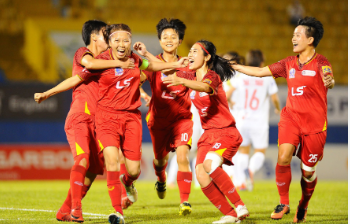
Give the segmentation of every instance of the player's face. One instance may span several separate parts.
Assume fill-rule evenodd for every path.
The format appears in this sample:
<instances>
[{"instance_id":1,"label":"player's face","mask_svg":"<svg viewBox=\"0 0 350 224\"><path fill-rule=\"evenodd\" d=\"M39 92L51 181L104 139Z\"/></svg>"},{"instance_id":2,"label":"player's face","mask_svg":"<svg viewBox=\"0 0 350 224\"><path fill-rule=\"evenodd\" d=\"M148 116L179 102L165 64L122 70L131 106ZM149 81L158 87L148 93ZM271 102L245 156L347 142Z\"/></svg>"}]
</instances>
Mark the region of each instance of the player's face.
<instances>
[{"instance_id":1,"label":"player's face","mask_svg":"<svg viewBox=\"0 0 350 224\"><path fill-rule=\"evenodd\" d=\"M105 29L101 29L98 34L97 37L96 43L98 48L100 52L102 52L106 50L107 50L108 46L108 45L105 41L103 34L103 30Z\"/></svg>"},{"instance_id":2,"label":"player's face","mask_svg":"<svg viewBox=\"0 0 350 224\"><path fill-rule=\"evenodd\" d=\"M110 47L111 47L114 54L118 59L122 59L128 56L129 56L131 47L131 39L130 35L126 32L115 32L110 38L110 42L109 40Z\"/></svg>"},{"instance_id":3,"label":"player's face","mask_svg":"<svg viewBox=\"0 0 350 224\"><path fill-rule=\"evenodd\" d=\"M203 50L202 49L198 44L194 44L190 50L190 51L188 55L189 59L189 69L194 70L196 70L202 67L206 62Z\"/></svg>"},{"instance_id":4,"label":"player's face","mask_svg":"<svg viewBox=\"0 0 350 224\"><path fill-rule=\"evenodd\" d=\"M161 38L159 41L162 48L165 52L171 53L177 50L177 49L181 43L181 41L179 38L179 36L174 29L169 28L162 31Z\"/></svg>"},{"instance_id":5,"label":"player's face","mask_svg":"<svg viewBox=\"0 0 350 224\"><path fill-rule=\"evenodd\" d=\"M307 48L311 41L312 44L312 36L308 38L306 35L306 30L305 26L302 26L300 25L296 27L294 31L292 40L293 46L293 52L298 53L302 52Z\"/></svg>"}]
</instances>

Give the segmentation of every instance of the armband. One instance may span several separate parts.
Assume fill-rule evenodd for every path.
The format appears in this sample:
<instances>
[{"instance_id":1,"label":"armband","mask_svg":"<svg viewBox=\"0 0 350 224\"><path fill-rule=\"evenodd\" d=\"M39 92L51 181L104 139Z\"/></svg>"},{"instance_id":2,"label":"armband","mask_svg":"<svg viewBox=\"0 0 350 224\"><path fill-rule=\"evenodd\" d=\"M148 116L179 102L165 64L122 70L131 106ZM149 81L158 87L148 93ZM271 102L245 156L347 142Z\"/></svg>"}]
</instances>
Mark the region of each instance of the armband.
<instances>
[{"instance_id":1,"label":"armband","mask_svg":"<svg viewBox=\"0 0 350 224\"><path fill-rule=\"evenodd\" d=\"M149 64L148 60L144 59L142 59L142 64L139 68L140 70L144 70L148 68Z\"/></svg>"}]
</instances>

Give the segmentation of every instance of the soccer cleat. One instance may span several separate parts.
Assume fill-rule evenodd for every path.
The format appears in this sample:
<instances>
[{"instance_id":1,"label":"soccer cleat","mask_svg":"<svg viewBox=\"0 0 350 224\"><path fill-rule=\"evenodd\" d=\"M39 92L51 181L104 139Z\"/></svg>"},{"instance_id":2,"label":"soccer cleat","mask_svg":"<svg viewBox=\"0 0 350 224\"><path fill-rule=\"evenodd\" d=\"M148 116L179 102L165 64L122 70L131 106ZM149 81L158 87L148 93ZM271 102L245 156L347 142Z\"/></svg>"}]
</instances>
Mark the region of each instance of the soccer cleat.
<instances>
[{"instance_id":1,"label":"soccer cleat","mask_svg":"<svg viewBox=\"0 0 350 224\"><path fill-rule=\"evenodd\" d=\"M138 197L138 193L133 183L129 186L126 186L123 181L124 174L122 175L120 175L120 180L124 187L126 191L128 199L133 203L135 203L136 202Z\"/></svg>"},{"instance_id":2,"label":"soccer cleat","mask_svg":"<svg viewBox=\"0 0 350 224\"><path fill-rule=\"evenodd\" d=\"M114 224L125 224L125 221L123 215L122 215L118 212L110 214L108 219L109 223Z\"/></svg>"},{"instance_id":3,"label":"soccer cleat","mask_svg":"<svg viewBox=\"0 0 350 224\"><path fill-rule=\"evenodd\" d=\"M83 218L81 206L78 206L71 210L71 221L76 222L80 222L78 223L84 222L84 219Z\"/></svg>"},{"instance_id":4,"label":"soccer cleat","mask_svg":"<svg viewBox=\"0 0 350 224\"><path fill-rule=\"evenodd\" d=\"M132 202L127 198L129 197L123 197L122 200L121 205L123 210L127 209L127 208L133 204L133 202Z\"/></svg>"},{"instance_id":5,"label":"soccer cleat","mask_svg":"<svg viewBox=\"0 0 350 224\"><path fill-rule=\"evenodd\" d=\"M293 223L300 223L305 221L306 220L307 208L305 209L301 208L298 206L296 213L293 220Z\"/></svg>"},{"instance_id":6,"label":"soccer cleat","mask_svg":"<svg viewBox=\"0 0 350 224\"><path fill-rule=\"evenodd\" d=\"M179 207L179 215L183 215L184 216L191 214L192 210L191 205L189 202L185 201L186 202L181 203Z\"/></svg>"},{"instance_id":7,"label":"soccer cleat","mask_svg":"<svg viewBox=\"0 0 350 224\"><path fill-rule=\"evenodd\" d=\"M160 199L164 199L166 195L166 182L162 182L164 183L157 181L155 185L155 188L157 192L157 194Z\"/></svg>"},{"instance_id":8,"label":"soccer cleat","mask_svg":"<svg viewBox=\"0 0 350 224\"><path fill-rule=\"evenodd\" d=\"M61 209L59 209L56 214L56 219L59 221L71 222L71 214L67 212L67 213L62 212Z\"/></svg>"},{"instance_id":9,"label":"soccer cleat","mask_svg":"<svg viewBox=\"0 0 350 224\"><path fill-rule=\"evenodd\" d=\"M244 206L240 205L236 208L237 217L239 220L243 220L248 217L249 217L249 212L246 207L244 204Z\"/></svg>"},{"instance_id":10,"label":"soccer cleat","mask_svg":"<svg viewBox=\"0 0 350 224\"><path fill-rule=\"evenodd\" d=\"M220 220L212 222L213 224L217 224L232 223L239 223L242 221L240 220L236 217L228 215L225 216L220 219Z\"/></svg>"},{"instance_id":11,"label":"soccer cleat","mask_svg":"<svg viewBox=\"0 0 350 224\"><path fill-rule=\"evenodd\" d=\"M289 205L281 204L280 204L276 206L274 210L271 214L271 218L274 219L280 219L282 218L284 214L288 214L290 213L290 209Z\"/></svg>"}]
</instances>

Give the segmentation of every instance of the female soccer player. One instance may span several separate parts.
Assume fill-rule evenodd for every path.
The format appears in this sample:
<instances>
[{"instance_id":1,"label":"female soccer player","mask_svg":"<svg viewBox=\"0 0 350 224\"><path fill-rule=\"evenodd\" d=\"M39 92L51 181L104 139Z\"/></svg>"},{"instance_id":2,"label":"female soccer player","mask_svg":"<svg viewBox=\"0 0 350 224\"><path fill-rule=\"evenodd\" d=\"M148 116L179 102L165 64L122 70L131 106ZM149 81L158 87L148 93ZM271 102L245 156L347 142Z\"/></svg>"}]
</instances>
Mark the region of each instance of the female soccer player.
<instances>
[{"instance_id":1,"label":"female soccer player","mask_svg":"<svg viewBox=\"0 0 350 224\"><path fill-rule=\"evenodd\" d=\"M92 73L85 71L81 75L82 79L92 76L99 76L99 96L96 115L96 132L101 152L103 152L107 171L107 185L112 204L116 212L109 216L109 223L122 223L124 220L121 205L121 189L120 182L124 185L128 197L131 202L137 201L137 192L132 182L140 176L141 146L142 135L141 120L141 114L137 107L141 106L139 85L144 80L140 80L140 70L146 69L153 71L183 67L184 58L176 62L171 63L155 62L151 62L148 64L147 60L143 60L135 54L131 52L131 30L126 24L115 24L107 26L105 33L105 38L111 48L97 57L101 59L125 61L129 59L135 61L135 69L124 69L118 68L112 69L108 69L98 73ZM119 178L119 148L121 149L125 158L125 164L127 172Z\"/></svg>"},{"instance_id":2,"label":"female soccer player","mask_svg":"<svg viewBox=\"0 0 350 224\"><path fill-rule=\"evenodd\" d=\"M271 65L261 68L239 65L233 65L235 69L248 75L260 77L268 76L281 77L286 78L288 85L288 95L286 107L282 109L279 125L278 148L278 159L276 167L276 183L280 197L280 204L276 206L271 215L271 219L281 219L284 214L290 213L289 200L289 188L291 180L291 171L290 164L293 155L297 155L301 160L301 168L302 176L301 180L302 196L297 209L293 222L301 222L305 220L307 211L308 204L317 183L316 170L317 162L322 159L327 132L327 91L334 87L334 80L331 65L325 57L316 53L315 49L322 38L324 32L322 23L313 17L306 17L298 21L298 26L295 28L292 40L293 46L293 52L299 54L296 56L291 56ZM296 151L299 144L300 148Z\"/></svg>"},{"instance_id":3,"label":"female soccer player","mask_svg":"<svg viewBox=\"0 0 350 224\"><path fill-rule=\"evenodd\" d=\"M242 190L247 190L251 191L253 188L253 176L263 165L265 157L265 153L268 146L269 122L269 110L270 106L269 99L270 97L275 107L275 113L280 114L280 105L277 93L278 89L275 80L271 77L260 78L249 76L241 73L230 80L230 89L226 92L228 100L232 100L232 92L236 96L233 100L235 106L232 113L236 121L237 128L242 135L243 141L239 149L239 153L236 154L234 164L234 184ZM247 54L246 60L248 66L263 67L264 61L264 54L259 50L250 50ZM249 153L251 144L254 148L254 153L249 161Z\"/></svg>"},{"instance_id":4,"label":"female soccer player","mask_svg":"<svg viewBox=\"0 0 350 224\"><path fill-rule=\"evenodd\" d=\"M208 198L225 216L218 221L212 223L235 223L249 216L249 212L241 199L234 186L231 179L221 167L222 164L233 165L231 161L242 141L241 136L235 126L235 121L229 110L224 90L221 83L233 76L233 71L228 60L222 58L216 55L216 47L210 41L200 40L191 47L189 54L189 69L195 71L180 71L163 79L163 82L172 86L183 85L193 90L189 96L198 110L201 118L202 127L205 131L198 142L198 149L196 169L197 178L202 188L203 192ZM227 200L225 196L236 206L236 212L232 207Z\"/></svg>"},{"instance_id":5,"label":"female soccer player","mask_svg":"<svg viewBox=\"0 0 350 224\"><path fill-rule=\"evenodd\" d=\"M93 58L106 50L108 46L104 39L103 32L107 24L97 20L90 20L84 23L82 30L82 37L86 47L82 47L77 50L74 57L73 66L73 76L65 80L55 87L43 93L35 93L34 99L39 103L56 94L65 91L74 87L71 107L66 120L65 129L68 141L74 157L74 164L71 171L70 180L70 188L66 200L56 214L56 219L60 221L72 221L83 222L81 204L81 200L85 195L89 189L97 174L103 174L103 163L98 156L98 148L95 137L95 127L94 123L98 94L98 83L94 78L82 79L78 74L84 69L103 69L117 67L130 68L134 68L134 63L129 60L124 62L120 61L109 61ZM87 176L84 181L85 174Z\"/></svg>"},{"instance_id":6,"label":"female soccer player","mask_svg":"<svg viewBox=\"0 0 350 224\"><path fill-rule=\"evenodd\" d=\"M167 166L169 157L169 152L176 152L179 169L177 173L177 181L180 193L180 200L179 215L186 215L191 213L191 206L188 200L191 188L192 176L189 160L189 152L192 140L192 126L193 126L191 109L191 101L189 97L189 89L183 86L169 87L165 84L161 80L168 75L176 71L169 71L167 72L144 72L151 86L152 94L148 113L146 117L147 123L153 143L154 157L153 164L157 178L156 187L158 198L163 199L166 195L166 175L165 170ZM169 62L177 62L180 58L177 54L177 50L183 40L186 27L184 23L177 19L168 20L165 18L160 20L156 27L158 34L159 42L164 52L155 57L160 61ZM143 56L148 56L145 48L135 44L136 47Z\"/></svg>"}]
</instances>

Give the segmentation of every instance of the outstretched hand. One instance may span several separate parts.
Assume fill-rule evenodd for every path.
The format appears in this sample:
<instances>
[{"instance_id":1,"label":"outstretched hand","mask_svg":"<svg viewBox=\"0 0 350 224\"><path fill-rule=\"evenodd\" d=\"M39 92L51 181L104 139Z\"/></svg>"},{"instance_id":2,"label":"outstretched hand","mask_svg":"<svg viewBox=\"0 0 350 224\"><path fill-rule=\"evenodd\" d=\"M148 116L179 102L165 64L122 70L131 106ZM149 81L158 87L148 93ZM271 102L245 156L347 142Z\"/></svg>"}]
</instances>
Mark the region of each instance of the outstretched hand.
<instances>
[{"instance_id":1,"label":"outstretched hand","mask_svg":"<svg viewBox=\"0 0 350 224\"><path fill-rule=\"evenodd\" d=\"M138 52L136 53L138 53L143 56L145 56L147 52L146 46L141 42L136 42L133 46L134 50Z\"/></svg>"},{"instance_id":2,"label":"outstretched hand","mask_svg":"<svg viewBox=\"0 0 350 224\"><path fill-rule=\"evenodd\" d=\"M188 57L183 57L179 59L177 63L178 63L179 68L183 68L187 66L189 61L188 62Z\"/></svg>"},{"instance_id":3,"label":"outstretched hand","mask_svg":"<svg viewBox=\"0 0 350 224\"><path fill-rule=\"evenodd\" d=\"M168 75L168 76L163 78L162 81L163 79L163 83L168 84L167 87L181 85L183 84L183 79L177 76L176 77L176 73L172 75Z\"/></svg>"},{"instance_id":4,"label":"outstretched hand","mask_svg":"<svg viewBox=\"0 0 350 224\"><path fill-rule=\"evenodd\" d=\"M49 96L45 93L35 93L34 96L34 100L39 104L43 101L47 99L48 97Z\"/></svg>"}]
</instances>

